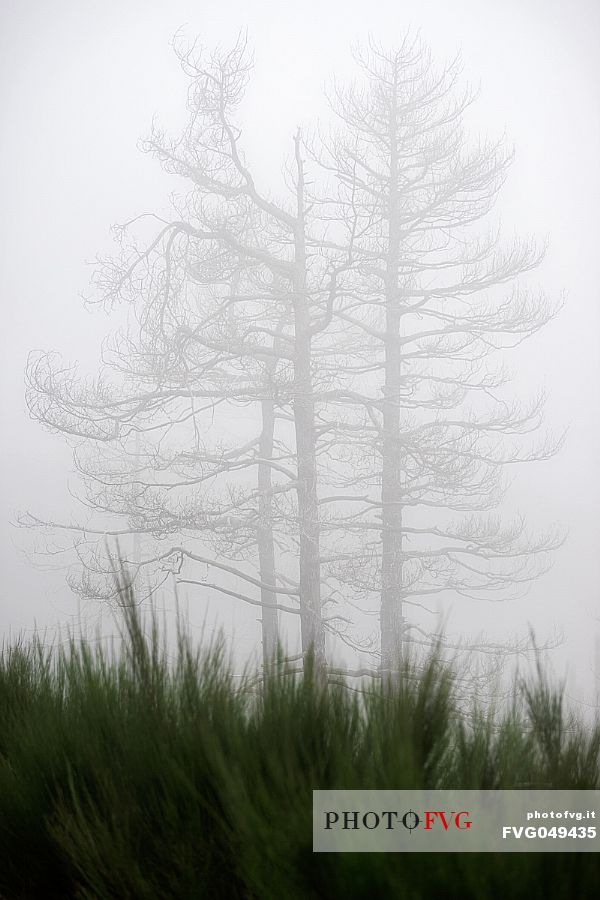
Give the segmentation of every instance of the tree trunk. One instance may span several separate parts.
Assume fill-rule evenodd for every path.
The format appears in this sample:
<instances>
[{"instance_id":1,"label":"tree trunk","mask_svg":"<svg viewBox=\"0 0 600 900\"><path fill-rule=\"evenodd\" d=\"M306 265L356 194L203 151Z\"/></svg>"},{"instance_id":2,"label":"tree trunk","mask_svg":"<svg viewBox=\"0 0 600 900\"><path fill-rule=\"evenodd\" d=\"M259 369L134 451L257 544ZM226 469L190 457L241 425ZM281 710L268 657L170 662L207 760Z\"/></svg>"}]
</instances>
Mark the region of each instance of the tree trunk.
<instances>
[{"instance_id":1,"label":"tree trunk","mask_svg":"<svg viewBox=\"0 0 600 900\"><path fill-rule=\"evenodd\" d=\"M321 612L320 579L320 533L317 482L315 408L311 369L311 346L310 313L307 294L305 224L304 213L304 179L303 164L300 154L300 134L295 137L295 151L297 167L297 221L295 231L295 265L293 285L295 340L294 387L293 409L298 463L298 482L297 493L300 536L299 559L299 585L301 609L301 636L303 653L312 650L319 665L325 664L325 640Z\"/></svg>"},{"instance_id":2,"label":"tree trunk","mask_svg":"<svg viewBox=\"0 0 600 900\"><path fill-rule=\"evenodd\" d=\"M258 467L258 520L257 537L260 573L260 581L265 585L276 585L272 516L272 471L268 461L272 459L273 449L275 414L275 405L272 397L261 400L262 428L259 444L259 453L261 461ZM276 605L276 595L265 587L261 587L262 612L261 619L263 663L265 670L272 662L277 649L278 633L278 619Z\"/></svg>"},{"instance_id":3,"label":"tree trunk","mask_svg":"<svg viewBox=\"0 0 600 900\"><path fill-rule=\"evenodd\" d=\"M399 285L399 258L400 228L398 204L398 161L396 109L397 105L397 88L395 83L392 98L392 109L390 119L390 173L388 219L388 242L385 281L386 312L385 329L385 375L383 409L382 508L382 569L380 626L381 640L381 667L391 674L398 671L402 655L403 624L402 583L403 576L402 499L402 450L400 434L400 422L402 371L401 348L399 339L402 310Z\"/></svg>"}]
</instances>

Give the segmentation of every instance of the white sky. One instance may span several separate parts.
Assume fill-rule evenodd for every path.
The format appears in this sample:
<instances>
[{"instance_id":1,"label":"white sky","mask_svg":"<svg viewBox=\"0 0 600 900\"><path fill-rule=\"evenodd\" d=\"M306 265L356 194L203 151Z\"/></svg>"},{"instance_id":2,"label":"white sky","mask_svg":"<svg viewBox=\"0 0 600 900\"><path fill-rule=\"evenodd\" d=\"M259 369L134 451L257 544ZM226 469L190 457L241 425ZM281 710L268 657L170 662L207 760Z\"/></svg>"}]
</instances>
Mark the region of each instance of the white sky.
<instances>
[{"instance_id":1,"label":"white sky","mask_svg":"<svg viewBox=\"0 0 600 900\"><path fill-rule=\"evenodd\" d=\"M79 295L89 284L85 261L111 249L109 226L143 211L160 208L172 185L152 159L139 153L135 142L148 132L153 115L174 128L183 120L186 84L169 45L179 27L208 46L232 42L238 30L247 28L257 64L245 107L245 134L250 155L265 181L277 178L294 129L322 109L322 88L332 73L350 73L349 44L368 35L392 43L409 25L418 29L442 58L461 48L468 78L480 87L476 124L493 135L506 131L518 154L501 204L505 229L550 236L551 247L538 282L552 294L566 288L569 300L560 318L530 343L518 361L518 389L545 385L549 394L547 422L558 430L570 424L569 440L560 457L519 477L510 497L535 522L557 521L570 528L569 542L557 557L552 575L535 586L529 599L493 613L488 625L492 638L509 627L523 632L531 621L541 638L559 626L567 639L556 660L569 665L573 684L590 684L594 635L600 632L599 572L600 458L598 418L600 407L600 267L598 211L600 204L600 70L596 55L600 40L600 5L592 0L507 0L426 0L357 2L353 0L312 0L290 7L280 2L218 2L82 0L3 0L0 9L1 156L0 293L3 310L1 369L3 434L0 497L3 578L0 588L0 631L66 620L75 606L61 580L33 570L18 548L23 536L8 525L19 508L52 515L64 508L70 453L59 437L49 436L28 419L23 400L23 369L30 348L60 349L67 359L82 359L92 366L98 343L109 324L102 314L84 312ZM224 624L246 627L237 607Z\"/></svg>"}]
</instances>

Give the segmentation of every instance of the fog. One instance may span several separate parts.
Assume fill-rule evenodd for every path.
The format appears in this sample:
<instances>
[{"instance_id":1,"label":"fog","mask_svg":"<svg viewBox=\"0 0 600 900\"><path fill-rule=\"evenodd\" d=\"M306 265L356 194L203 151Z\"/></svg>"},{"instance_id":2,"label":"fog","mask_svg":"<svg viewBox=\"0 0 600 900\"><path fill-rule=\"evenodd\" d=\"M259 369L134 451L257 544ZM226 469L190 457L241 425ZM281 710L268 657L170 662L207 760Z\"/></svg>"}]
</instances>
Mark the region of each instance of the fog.
<instances>
[{"instance_id":1,"label":"fog","mask_svg":"<svg viewBox=\"0 0 600 900\"><path fill-rule=\"evenodd\" d=\"M443 610L453 637L483 633L496 642L534 631L539 642L563 638L548 656L555 671L568 674L570 695L593 703L600 632L598 518L600 487L598 407L600 310L597 208L600 200L599 62L600 8L592 1L468 2L305 2L291 8L273 3L112 2L3 3L0 57L3 111L0 173L4 212L0 225L3 260L0 279L3 313L2 393L3 461L0 472L2 544L1 625L3 635L70 622L75 614L96 622L99 604L80 604L41 550L43 539L13 525L25 510L45 520L74 521L79 513L69 491L77 489L71 446L30 418L24 401L24 372L30 350L57 350L66 362L78 361L86 372L95 373L101 340L115 325L99 308L85 309L81 294L91 294L89 260L115 252L110 227L144 213L165 211L170 192L181 189L183 180L166 174L152 155L140 152L138 141L148 136L154 119L172 135L185 126L187 80L170 45L176 33L207 48L230 47L245 30L254 56L254 69L240 113L245 154L261 189L273 195L284 190L283 162L292 156L295 129L328 121L323 86L353 77L352 43L365 43L368 35L391 48L409 29L418 32L441 63L461 50L464 80L478 87L478 98L467 114L468 131L506 137L516 154L494 210L506 237L531 235L550 244L545 259L527 280L554 300L566 295L562 312L507 357L513 393L522 397L546 391L545 427L557 436L568 428L565 444L551 459L513 468L503 512L522 511L533 528L557 524L568 537L554 553L551 571L532 582L527 596L501 603L448 597ZM183 591L194 626L223 627L244 656L260 641L256 607L188 588Z\"/></svg>"}]
</instances>

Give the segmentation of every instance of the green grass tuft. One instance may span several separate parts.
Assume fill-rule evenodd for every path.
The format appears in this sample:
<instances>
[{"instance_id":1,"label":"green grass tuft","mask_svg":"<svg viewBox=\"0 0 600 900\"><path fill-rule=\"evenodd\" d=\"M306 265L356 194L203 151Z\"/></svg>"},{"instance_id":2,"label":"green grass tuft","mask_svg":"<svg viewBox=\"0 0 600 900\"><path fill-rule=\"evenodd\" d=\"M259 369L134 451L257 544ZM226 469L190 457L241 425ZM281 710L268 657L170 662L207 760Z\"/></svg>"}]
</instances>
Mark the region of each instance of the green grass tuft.
<instances>
[{"instance_id":1,"label":"green grass tuft","mask_svg":"<svg viewBox=\"0 0 600 900\"><path fill-rule=\"evenodd\" d=\"M39 638L5 647L0 657L0 894L2 898L153 900L158 897L263 900L382 898L585 898L594 896L600 881L600 864L596 854L422 854L312 854L311 791L321 788L600 788L600 727L583 724L566 713L560 691L551 687L540 668L535 679L515 686L513 700L496 714L476 706L467 712L458 702L454 670L434 653L419 665L408 659L396 686L371 682L362 693L327 681L309 664L299 677L279 658L265 678L233 679L223 641L198 651L180 621L175 649L169 650L154 615L145 620L128 592L123 606L124 642L115 649L71 637L64 646L47 649Z\"/></svg>"}]
</instances>

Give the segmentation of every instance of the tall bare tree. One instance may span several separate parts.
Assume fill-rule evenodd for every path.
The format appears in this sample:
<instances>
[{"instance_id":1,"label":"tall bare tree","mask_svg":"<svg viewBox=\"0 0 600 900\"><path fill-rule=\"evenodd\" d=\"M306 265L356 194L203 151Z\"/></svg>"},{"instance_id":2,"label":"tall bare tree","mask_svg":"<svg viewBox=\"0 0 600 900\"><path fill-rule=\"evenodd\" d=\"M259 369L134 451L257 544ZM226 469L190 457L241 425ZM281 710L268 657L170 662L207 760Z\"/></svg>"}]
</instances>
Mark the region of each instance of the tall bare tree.
<instances>
[{"instance_id":1,"label":"tall bare tree","mask_svg":"<svg viewBox=\"0 0 600 900\"><path fill-rule=\"evenodd\" d=\"M144 572L176 571L178 578L260 607L265 660L277 641L277 612L299 615L303 653L312 648L323 663L327 629L354 645L341 616L327 610L340 598L363 609L378 593L382 671L394 671L406 640L430 642L431 628L406 618L407 607L426 608L433 595L506 596L540 572L558 538L552 533L530 538L521 519L504 527L494 513L502 498L506 466L547 457L557 442L526 442L541 422L542 398L523 404L510 399L506 375L493 360L537 331L555 314L553 304L520 282L540 263L544 252L527 239L504 245L488 223L511 159L500 142L468 141L462 124L472 97L460 89L458 63L437 69L423 43L407 37L396 51L371 46L357 57L362 76L349 86L337 85L331 99L338 125L306 142L299 130L293 139L283 200L260 189L242 150L239 109L252 65L244 41L211 56L186 47L178 56L190 80L188 125L177 141L155 128L143 147L190 187L164 216L141 216L122 230L122 253L99 264L95 285L104 306L127 305L128 325L104 346L102 375L88 384L50 355L32 357L27 373L31 414L53 429L89 440L93 451L74 455L84 482L84 502L107 519L101 527L70 525L86 570L104 571L98 548L104 531L142 534L156 543L144 551ZM114 528L114 516L126 518L126 528ZM87 575L79 589L92 590Z\"/></svg>"},{"instance_id":2,"label":"tall bare tree","mask_svg":"<svg viewBox=\"0 0 600 900\"><path fill-rule=\"evenodd\" d=\"M305 175L300 132L294 136L288 198L279 203L260 192L244 159L235 113L243 95L251 64L243 40L230 51L207 57L191 49L180 53L181 64L190 78L189 123L181 138L172 142L156 128L144 148L157 156L166 171L188 179L193 189L174 206L172 218L160 220L158 231L141 250L134 241L116 260L103 260L95 282L105 305L126 301L137 309L137 340L126 336L105 351L105 364L124 373L127 388L113 396L103 381L76 389L71 371L56 370L47 357L30 361L28 397L33 416L60 430L112 442L144 421L148 431L189 421L196 428L199 415L220 403L259 403L262 422L257 455L251 442L240 451L227 450L215 464L219 474L251 465L258 468L258 542L261 568L272 573L274 553L270 532L273 515L272 469L285 470L296 497L288 529L298 534L298 583L291 586L276 585L271 577L249 580L262 591L260 603L268 612L278 594L298 597L303 651L313 648L319 660L324 658L324 630L321 600L318 497L312 347L313 336L323 327L323 311L332 289L332 274L318 247L309 245ZM226 305L232 314L222 322L223 305L211 316L223 334L215 339L204 317L189 321L189 283L213 288L230 283L244 271L247 290L259 286L247 297L238 296L236 288ZM293 425L294 446L290 453L293 474L271 458L278 405L289 409L278 414ZM241 375L241 387L223 370L246 366L249 359L264 372L250 387ZM125 514L134 498L121 496L115 504L98 495L93 503L107 512ZM291 374L279 401L275 400L274 368L280 360ZM201 361L194 360L193 375L184 348L200 347ZM221 506L210 521L216 529L224 514ZM145 394L138 389L145 379L153 383ZM238 309L243 302L247 307L242 326ZM180 463L177 453L168 461L172 470ZM172 517L173 528L183 526L183 520ZM191 406L186 413L179 409L187 398ZM202 410L193 405L204 401Z\"/></svg>"},{"instance_id":3,"label":"tall bare tree","mask_svg":"<svg viewBox=\"0 0 600 900\"><path fill-rule=\"evenodd\" d=\"M337 394L338 421L333 416L326 428L352 448L354 464L345 485L356 493L353 512L344 516L343 527L356 529L364 545L336 558L348 584L371 590L379 584L382 668L389 670L401 656L403 640L427 638L427 629L406 623L406 606L424 606L437 593L479 597L490 592L504 596L539 573L559 538L554 532L530 539L521 520L503 527L498 518L476 514L496 509L503 493L503 473L508 465L547 458L560 442L544 439L528 446L521 438L540 426L543 401L541 395L524 404L511 399L505 388L507 377L494 359L541 329L557 311L554 304L518 280L540 264L544 253L528 238L503 245L497 230L485 224L504 182L511 158L500 143L467 139L463 122L473 96L459 87L459 59L444 68L435 67L429 51L419 38L408 35L396 50L384 50L371 42L367 50L355 52L361 77L349 85L336 85L330 100L338 123L313 152L330 180L330 190L321 200L331 224L328 248L347 254L347 235L351 233L353 265L335 307L335 318L346 326L346 374L354 368L354 388ZM356 494L369 485L366 498ZM348 421L349 406L357 413ZM458 522L451 514L464 513Z\"/></svg>"}]
</instances>

